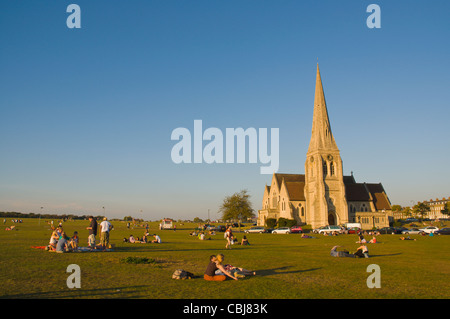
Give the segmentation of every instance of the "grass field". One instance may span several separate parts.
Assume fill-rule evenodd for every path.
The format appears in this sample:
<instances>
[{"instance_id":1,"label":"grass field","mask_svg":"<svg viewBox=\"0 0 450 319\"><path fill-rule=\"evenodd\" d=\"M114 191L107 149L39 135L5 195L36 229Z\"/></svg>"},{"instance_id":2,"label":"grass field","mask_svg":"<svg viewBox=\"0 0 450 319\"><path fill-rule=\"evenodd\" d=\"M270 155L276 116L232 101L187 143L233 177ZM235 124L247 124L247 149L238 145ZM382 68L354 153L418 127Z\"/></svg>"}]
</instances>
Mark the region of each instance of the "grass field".
<instances>
[{"instance_id":1,"label":"grass field","mask_svg":"<svg viewBox=\"0 0 450 319\"><path fill-rule=\"evenodd\" d=\"M303 239L297 234L248 234L250 246L233 245L231 250L225 250L225 240L222 233L217 233L211 240L203 241L188 234L198 225L191 224L177 225L177 230L157 230L157 223L150 223L150 233L158 233L164 242L160 244L136 244L124 243L123 238L131 234L142 237L144 228L127 229L125 222L113 221L115 229L111 232L111 243L116 245L113 252L54 253L30 247L47 245L51 234L50 227L44 220L24 219L23 223L15 224L18 230L10 231L0 230L0 297L10 299L15 298L26 299L68 298L197 299L319 299L328 298L361 299L445 299L450 297L450 236L410 236L417 241L401 241L398 235L380 235L378 244L368 244L371 259L340 258L331 257L329 253L332 246L339 245L353 252L358 247L356 235L323 236L317 234L315 239ZM225 261L237 266L256 271L257 275L236 281L208 282L202 279L210 254L224 253ZM88 221L66 221L63 228L70 236L76 229L80 234L81 246L87 246L87 231ZM71 264L78 264L81 270L81 289L68 289L66 282L69 275L66 268ZM372 274L366 271L370 264L379 265L381 272L381 288L367 288L367 278ZM188 280L175 280L170 277L174 271L181 268L190 271L199 277ZM155 262L147 264L129 264L122 261L129 257L144 257ZM235 233L240 240L243 234ZM12 225L9 220L4 227Z\"/></svg>"}]
</instances>

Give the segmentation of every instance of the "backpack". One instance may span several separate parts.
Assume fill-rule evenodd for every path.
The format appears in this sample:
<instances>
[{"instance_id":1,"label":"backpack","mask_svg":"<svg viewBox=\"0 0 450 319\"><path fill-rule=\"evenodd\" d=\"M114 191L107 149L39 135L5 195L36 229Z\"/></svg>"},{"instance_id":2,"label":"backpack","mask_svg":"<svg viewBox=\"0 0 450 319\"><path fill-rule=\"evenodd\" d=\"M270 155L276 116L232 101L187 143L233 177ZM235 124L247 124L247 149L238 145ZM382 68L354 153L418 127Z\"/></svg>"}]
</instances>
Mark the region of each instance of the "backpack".
<instances>
[{"instance_id":1,"label":"backpack","mask_svg":"<svg viewBox=\"0 0 450 319\"><path fill-rule=\"evenodd\" d=\"M190 279L195 276L191 273L182 269L179 269L175 270L172 276L173 279Z\"/></svg>"}]
</instances>

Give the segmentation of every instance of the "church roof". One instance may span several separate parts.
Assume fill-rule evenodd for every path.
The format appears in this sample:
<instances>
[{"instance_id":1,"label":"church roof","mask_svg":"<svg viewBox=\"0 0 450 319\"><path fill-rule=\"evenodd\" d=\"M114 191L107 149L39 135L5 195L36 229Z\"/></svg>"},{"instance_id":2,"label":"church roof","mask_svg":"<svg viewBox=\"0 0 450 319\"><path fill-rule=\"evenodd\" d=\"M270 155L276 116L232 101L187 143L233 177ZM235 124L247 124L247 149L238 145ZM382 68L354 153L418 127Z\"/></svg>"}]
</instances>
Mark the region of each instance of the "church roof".
<instances>
[{"instance_id":1,"label":"church roof","mask_svg":"<svg viewBox=\"0 0 450 319\"><path fill-rule=\"evenodd\" d=\"M381 183L377 183L379 184L366 184L367 187L372 195L373 201L376 209L379 210L391 210L391 205L389 200L387 196Z\"/></svg>"},{"instance_id":2,"label":"church roof","mask_svg":"<svg viewBox=\"0 0 450 319\"><path fill-rule=\"evenodd\" d=\"M289 200L294 201L301 201L306 200L304 194L304 190L305 182L285 182L286 187L289 195Z\"/></svg>"},{"instance_id":3,"label":"church roof","mask_svg":"<svg viewBox=\"0 0 450 319\"><path fill-rule=\"evenodd\" d=\"M372 183L356 183L353 178L353 182L347 175L347 179L344 178L345 187L346 191L346 196L348 201L373 201L376 210L391 210L391 205L389 200L387 196L381 183L376 184Z\"/></svg>"},{"instance_id":4,"label":"church roof","mask_svg":"<svg viewBox=\"0 0 450 319\"><path fill-rule=\"evenodd\" d=\"M348 184L345 184L346 196L347 200L350 201L370 201L371 199L370 193L369 193L367 188L365 187L364 183L352 183Z\"/></svg>"}]
</instances>

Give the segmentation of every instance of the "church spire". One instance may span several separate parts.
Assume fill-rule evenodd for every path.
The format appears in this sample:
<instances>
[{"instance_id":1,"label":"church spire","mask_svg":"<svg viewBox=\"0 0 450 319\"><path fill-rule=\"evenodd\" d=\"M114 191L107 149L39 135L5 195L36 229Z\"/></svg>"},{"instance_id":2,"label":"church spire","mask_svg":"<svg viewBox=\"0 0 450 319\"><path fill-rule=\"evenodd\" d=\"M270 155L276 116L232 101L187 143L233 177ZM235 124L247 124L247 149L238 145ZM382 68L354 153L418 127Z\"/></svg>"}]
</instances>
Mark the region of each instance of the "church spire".
<instances>
[{"instance_id":1,"label":"church spire","mask_svg":"<svg viewBox=\"0 0 450 319\"><path fill-rule=\"evenodd\" d=\"M308 153L313 152L319 150L338 150L336 143L332 134L331 127L329 120L327 108L325 99L321 77L318 62L317 64L316 85L315 89L314 110L313 114L312 133Z\"/></svg>"}]
</instances>

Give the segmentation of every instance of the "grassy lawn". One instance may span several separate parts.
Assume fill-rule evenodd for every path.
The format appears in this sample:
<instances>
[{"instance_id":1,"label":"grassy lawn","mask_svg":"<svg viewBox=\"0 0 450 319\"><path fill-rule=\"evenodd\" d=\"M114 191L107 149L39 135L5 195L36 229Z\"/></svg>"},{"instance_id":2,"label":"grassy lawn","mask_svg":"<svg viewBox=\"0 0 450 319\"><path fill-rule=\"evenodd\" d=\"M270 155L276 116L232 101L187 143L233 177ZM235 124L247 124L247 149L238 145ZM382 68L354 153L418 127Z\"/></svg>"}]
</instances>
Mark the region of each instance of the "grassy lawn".
<instances>
[{"instance_id":1,"label":"grassy lawn","mask_svg":"<svg viewBox=\"0 0 450 319\"><path fill-rule=\"evenodd\" d=\"M50 252L30 247L47 245L51 234L49 225L43 220L25 219L23 223L14 225L19 229L15 231L0 230L0 273L1 279L0 298L103 298L202 299L320 299L324 298L401 299L446 299L450 297L450 236L430 236L411 235L417 241L401 241L398 235L380 235L378 244L368 244L371 259L338 258L332 257L328 253L335 244L352 251L358 247L356 235L323 236L317 234L315 239L303 239L297 234L248 234L250 246L233 245L231 250L225 250L225 240L222 233L218 233L209 240L203 241L188 234L197 226L193 224L177 225L177 230L157 230L157 223L150 223L150 233L158 233L162 239L163 244L136 244L124 243L123 238L132 235L142 237L144 228L127 229L125 222L113 222L115 228L111 234L111 243L116 245L113 252L57 253ZM245 278L239 281L207 282L202 277L210 255L224 253L226 262L257 272L257 276ZM70 236L76 229L80 236L80 246L87 246L87 231L88 221L66 221L63 228ZM78 264L81 270L81 289L68 289L66 282L69 275L66 271L69 264ZM368 288L366 282L371 273L366 272L370 264L377 264L381 270L381 288ZM175 280L170 277L174 270L182 268L199 276L190 280ZM146 264L129 264L122 261L129 257L145 257L153 262ZM235 233L240 240L243 234ZM4 227L11 225L10 219Z\"/></svg>"}]
</instances>

